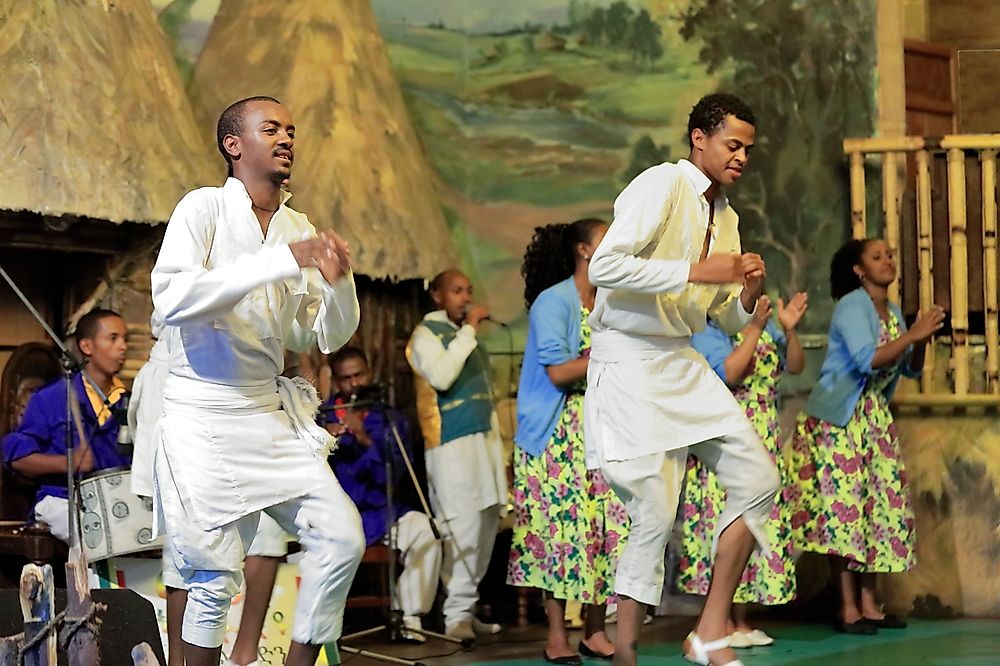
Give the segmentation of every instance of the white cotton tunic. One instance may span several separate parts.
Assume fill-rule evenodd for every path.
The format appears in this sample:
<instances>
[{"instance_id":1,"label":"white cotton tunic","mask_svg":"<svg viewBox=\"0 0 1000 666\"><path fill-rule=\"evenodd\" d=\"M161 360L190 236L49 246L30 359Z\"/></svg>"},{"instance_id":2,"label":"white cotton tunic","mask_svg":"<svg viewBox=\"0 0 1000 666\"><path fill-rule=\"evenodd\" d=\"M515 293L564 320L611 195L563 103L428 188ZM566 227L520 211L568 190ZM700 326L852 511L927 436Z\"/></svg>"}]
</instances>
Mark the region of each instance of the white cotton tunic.
<instances>
[{"instance_id":1,"label":"white cotton tunic","mask_svg":"<svg viewBox=\"0 0 1000 666\"><path fill-rule=\"evenodd\" d=\"M677 449L743 429L747 420L727 387L690 345L690 335L703 329L710 315L731 335L741 330L752 317L740 304L741 285L692 284L688 282L690 266L699 260L709 221L709 204L704 195L712 182L693 164L683 159L676 164L666 163L648 169L635 178L615 200L613 224L590 260L589 278L598 288L591 317L592 343L585 408L585 438L588 467L597 468L601 462L630 460L654 453ZM741 252L737 215L724 196L717 196L709 254Z\"/></svg>"},{"instance_id":2,"label":"white cotton tunic","mask_svg":"<svg viewBox=\"0 0 1000 666\"><path fill-rule=\"evenodd\" d=\"M133 436L134 444L131 471L131 489L134 494L147 497L153 497L153 463L160 438L159 423L162 410L162 398L163 390L169 371L169 349L168 334L157 331L159 337L150 352L150 357L140 370L134 380L128 407L127 420Z\"/></svg>"},{"instance_id":3,"label":"white cotton tunic","mask_svg":"<svg viewBox=\"0 0 1000 666\"><path fill-rule=\"evenodd\" d=\"M222 188L202 188L189 193L178 204L170 220L151 278L155 316L175 330L169 349L169 375L164 389L161 446L154 474L158 493L182 503L190 519L202 529L213 529L261 509L303 495L329 482L326 464L296 433L278 398L276 378L283 370L284 349L301 350L316 342L325 354L347 343L359 323L359 306L351 274L329 285L316 268L300 269L287 245L317 235L306 216L285 206L286 193L264 236L242 181L230 177Z\"/></svg>"}]
</instances>

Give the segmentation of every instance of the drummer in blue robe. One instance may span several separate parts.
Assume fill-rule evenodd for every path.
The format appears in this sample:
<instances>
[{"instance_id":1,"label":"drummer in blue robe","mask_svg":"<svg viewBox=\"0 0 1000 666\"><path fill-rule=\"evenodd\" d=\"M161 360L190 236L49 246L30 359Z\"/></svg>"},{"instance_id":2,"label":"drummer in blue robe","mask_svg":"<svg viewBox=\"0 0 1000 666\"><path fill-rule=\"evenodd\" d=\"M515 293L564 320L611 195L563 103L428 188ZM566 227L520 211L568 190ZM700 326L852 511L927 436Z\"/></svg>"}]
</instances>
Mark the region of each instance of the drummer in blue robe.
<instances>
[{"instance_id":1,"label":"drummer in blue robe","mask_svg":"<svg viewBox=\"0 0 1000 666\"><path fill-rule=\"evenodd\" d=\"M73 416L67 421L66 383L60 379L38 390L31 398L18 427L2 440L3 462L12 470L37 481L40 485L32 512L34 522L47 524L51 533L63 541L69 541L67 484L66 428L70 431L73 450L73 466L78 477L102 470L131 465L130 456L120 453L117 444L119 424L114 412L126 389L117 375L124 365L126 349L126 325L121 316L111 310L95 309L80 318L75 334L77 345L85 361L84 372L73 373L71 384L86 442L82 445Z\"/></svg>"}]
</instances>

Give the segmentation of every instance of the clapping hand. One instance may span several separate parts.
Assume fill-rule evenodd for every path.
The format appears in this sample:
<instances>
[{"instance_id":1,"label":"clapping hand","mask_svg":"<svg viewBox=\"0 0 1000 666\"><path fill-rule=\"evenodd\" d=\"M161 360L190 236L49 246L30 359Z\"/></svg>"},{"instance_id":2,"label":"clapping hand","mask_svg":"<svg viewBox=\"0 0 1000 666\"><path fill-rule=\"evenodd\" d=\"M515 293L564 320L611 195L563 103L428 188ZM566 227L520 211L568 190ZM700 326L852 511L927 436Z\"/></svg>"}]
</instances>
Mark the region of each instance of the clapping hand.
<instances>
[{"instance_id":1,"label":"clapping hand","mask_svg":"<svg viewBox=\"0 0 1000 666\"><path fill-rule=\"evenodd\" d=\"M348 273L351 269L349 244L335 232L331 230L325 230L317 237L288 244L299 266L303 268L315 268L319 269L325 280L331 284Z\"/></svg>"},{"instance_id":2,"label":"clapping hand","mask_svg":"<svg viewBox=\"0 0 1000 666\"><path fill-rule=\"evenodd\" d=\"M794 330L801 320L807 309L808 294L805 292L799 292L793 296L787 304L787 306L781 298L777 299L777 314L779 322L785 331Z\"/></svg>"},{"instance_id":3,"label":"clapping hand","mask_svg":"<svg viewBox=\"0 0 1000 666\"><path fill-rule=\"evenodd\" d=\"M759 296L762 292L766 275L766 268L763 259L759 254L753 253L744 253L740 258L744 289L755 297Z\"/></svg>"}]
</instances>

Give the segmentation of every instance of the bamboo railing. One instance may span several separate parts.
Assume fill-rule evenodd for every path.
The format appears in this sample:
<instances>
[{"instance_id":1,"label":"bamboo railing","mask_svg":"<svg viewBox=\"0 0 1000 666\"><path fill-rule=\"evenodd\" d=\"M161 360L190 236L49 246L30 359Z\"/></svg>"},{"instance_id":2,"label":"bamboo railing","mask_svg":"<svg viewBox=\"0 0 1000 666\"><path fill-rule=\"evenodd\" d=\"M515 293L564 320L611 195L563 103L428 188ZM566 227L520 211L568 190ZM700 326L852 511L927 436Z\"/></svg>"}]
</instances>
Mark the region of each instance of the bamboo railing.
<instances>
[{"instance_id":1,"label":"bamboo railing","mask_svg":"<svg viewBox=\"0 0 1000 666\"><path fill-rule=\"evenodd\" d=\"M935 283L934 264L934 227L932 218L931 161L934 155L946 155L948 236L936 238L938 245L947 243L950 269L950 303L948 309L950 328L950 382L935 381L935 340L928 344L918 392L901 393L896 396L897 403L921 406L1000 406L1000 328L998 324L997 208L996 161L1000 145L1000 135L948 135L937 140L921 137L846 139L842 145L850 166L852 238L864 238L870 235L866 205L866 164L880 157L882 187L883 237L894 253L899 256L902 225L911 225L916 242L918 301L921 312L934 306ZM969 243L967 217L966 158L969 153L978 155L981 170L982 206L982 284L969 284ZM982 289L984 318L985 376L976 375L986 390L973 392L969 326L969 289ZM901 192L905 190L905 179L899 165L911 157L915 167L915 219L901 219ZM898 303L900 279L890 287L889 297Z\"/></svg>"}]
</instances>

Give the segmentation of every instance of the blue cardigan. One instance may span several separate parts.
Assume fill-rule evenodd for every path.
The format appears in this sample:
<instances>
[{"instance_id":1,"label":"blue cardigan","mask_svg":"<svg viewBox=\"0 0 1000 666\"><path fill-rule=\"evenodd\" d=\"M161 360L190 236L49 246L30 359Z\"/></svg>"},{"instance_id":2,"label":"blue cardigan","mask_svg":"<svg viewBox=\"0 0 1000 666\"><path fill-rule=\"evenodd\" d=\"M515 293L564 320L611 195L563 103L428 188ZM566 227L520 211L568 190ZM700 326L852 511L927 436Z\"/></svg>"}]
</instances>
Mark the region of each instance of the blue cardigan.
<instances>
[{"instance_id":1,"label":"blue cardigan","mask_svg":"<svg viewBox=\"0 0 1000 666\"><path fill-rule=\"evenodd\" d=\"M871 298L862 287L842 297L835 307L831 320L827 353L817 382L804 407L806 413L841 427L848 423L861 396L868 378L873 373L872 362L878 346L881 322ZM907 348L895 365L906 376L918 377L920 373L911 370L909 364L912 348ZM890 302L888 307L899 323L901 334L907 330L899 306ZM885 389L886 398L891 399L898 380L898 374Z\"/></svg>"},{"instance_id":2,"label":"blue cardigan","mask_svg":"<svg viewBox=\"0 0 1000 666\"><path fill-rule=\"evenodd\" d=\"M579 357L581 304L573 276L543 291L531 306L529 313L529 327L519 384L517 403L518 426L514 441L521 449L533 456L541 455L556 428L566 399L566 392L552 383L546 371L547 367L564 363Z\"/></svg>"}]
</instances>

